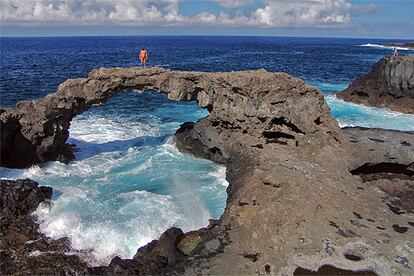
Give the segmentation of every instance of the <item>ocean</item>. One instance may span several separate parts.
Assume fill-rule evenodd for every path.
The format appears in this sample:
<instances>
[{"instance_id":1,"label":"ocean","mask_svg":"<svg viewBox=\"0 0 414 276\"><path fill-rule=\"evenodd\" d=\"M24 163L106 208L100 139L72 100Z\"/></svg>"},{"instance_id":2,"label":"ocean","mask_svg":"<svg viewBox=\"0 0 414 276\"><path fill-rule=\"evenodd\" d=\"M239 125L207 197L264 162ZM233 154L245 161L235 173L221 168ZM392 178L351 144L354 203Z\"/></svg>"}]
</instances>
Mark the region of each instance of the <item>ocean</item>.
<instances>
[{"instance_id":1,"label":"ocean","mask_svg":"<svg viewBox=\"0 0 414 276\"><path fill-rule=\"evenodd\" d=\"M168 100L165 95L147 91L140 93L130 91L118 94L103 106L94 108L76 117L71 124L69 142L77 145L76 160L67 165L55 161L23 170L0 168L0 178L29 178L54 188L52 208L42 206L36 211L41 231L52 238L69 237L73 248L83 251L86 259L92 265L107 264L113 256L132 257L138 248L155 239L170 226L178 226L188 231L207 226L209 218L219 218L225 207L227 182L225 178L225 167L178 152L171 137L182 122L196 121L208 115L207 111L197 107L194 102L175 102ZM38 38L1 38L1 103L1 107L13 107L18 101L35 99L57 90L58 84L69 78L85 77L88 72L98 67L138 66L138 49L143 45L149 50L149 66L159 66L174 70L218 71L247 70L263 68L272 72L282 71L303 79L308 83L321 89L334 117L341 126L358 126L405 130L414 130L414 116L377 108L348 103L336 98L335 93L344 89L353 80L368 72L376 61L390 53L391 49L376 45L387 40L357 39L273 37L154 36L142 37L72 37ZM412 50L400 49L401 54L414 54Z\"/></svg>"}]
</instances>

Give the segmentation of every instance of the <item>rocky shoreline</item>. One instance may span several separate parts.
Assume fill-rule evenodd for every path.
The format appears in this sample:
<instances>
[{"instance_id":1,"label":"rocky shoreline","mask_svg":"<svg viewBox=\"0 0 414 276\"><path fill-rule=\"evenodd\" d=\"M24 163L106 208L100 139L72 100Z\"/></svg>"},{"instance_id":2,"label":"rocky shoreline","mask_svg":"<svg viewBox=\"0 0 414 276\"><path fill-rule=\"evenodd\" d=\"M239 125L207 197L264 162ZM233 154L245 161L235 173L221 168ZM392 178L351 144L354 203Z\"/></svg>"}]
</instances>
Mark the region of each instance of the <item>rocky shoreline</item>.
<instances>
[{"instance_id":1,"label":"rocky shoreline","mask_svg":"<svg viewBox=\"0 0 414 276\"><path fill-rule=\"evenodd\" d=\"M158 240L140 248L132 260L113 259L108 267L86 268L80 262L66 263L66 268L78 273L97 274L176 274L185 275L208 274L250 274L301 275L314 271L336 273L395 275L412 275L414 244L414 215L412 211L413 183L414 133L354 128L341 130L331 115L321 92L300 80L281 73L270 73L263 70L225 73L177 72L157 68L145 70L117 68L95 70L85 79L70 80L59 86L58 92L36 101L20 103L17 108L2 111L2 147L9 150L2 157L2 165L25 167L30 164L59 159L70 160L70 153L49 154L55 149L62 149L66 142L70 120L76 115L94 105L101 104L117 92L134 89L151 89L166 92L171 100L197 100L198 105L211 111L209 116L195 123L184 123L175 135L177 147L182 151L226 165L229 185L226 209L218 222L214 222L207 228L187 234L176 228L168 229ZM22 162L16 145L10 145L11 137L21 137L32 152L32 158ZM23 269L17 268L9 273L22 273Z\"/></svg>"},{"instance_id":2,"label":"rocky shoreline","mask_svg":"<svg viewBox=\"0 0 414 276\"><path fill-rule=\"evenodd\" d=\"M66 239L52 240L39 233L38 225L30 214L36 209L39 204L48 204L53 190L47 187L37 187L37 182L27 179L14 181L0 180L0 187L2 196L1 217L1 259L0 266L2 274L55 274L59 273L72 274L111 275L116 273L121 274L145 275L152 274L181 274L194 265L191 260L200 254L199 251L207 240L214 238L222 221L212 221L209 227L184 234L180 229L172 228L166 231L159 239L139 249L133 259L129 260L114 258L108 266L96 267L90 267L79 258L82 252L75 252L70 247L70 242ZM352 145L356 164L371 164L371 168L382 161L405 166L404 170L388 172L389 166L382 170L365 169L363 165L353 171L361 177L359 189L370 189L376 192L380 190L384 192L382 198L392 212L397 215L406 214L411 214L414 209L414 163L403 165L413 158L414 132L406 132L358 128L345 128L342 132ZM193 139L190 134L193 129L193 124L188 123L183 125L176 137L179 148L183 151L189 152L198 156L224 162L219 156L213 157L199 141ZM351 273L358 276L357 270L341 269L339 265L325 265L319 267L319 273ZM354 212L355 219L350 222L362 228L364 219L360 213ZM295 275L300 275L312 272L310 268L297 267ZM394 226L393 230L406 231L414 223L409 221L407 226ZM256 262L260 255L255 253L242 255L246 258ZM247 201L236 200L236 205L247 206L251 204ZM270 180L265 186L280 188ZM342 235L353 235L352 232L337 231ZM399 259L404 265L407 260L401 255ZM370 270L365 270L361 275L368 275ZM407 246L414 246L407 239ZM238 175L229 176L238 179ZM348 258L352 258L352 254L348 253ZM229 190L229 197L233 193ZM385 234L383 241L387 241ZM373 218L367 221L372 222Z\"/></svg>"},{"instance_id":3,"label":"rocky shoreline","mask_svg":"<svg viewBox=\"0 0 414 276\"><path fill-rule=\"evenodd\" d=\"M82 274L88 271L85 263L81 262L78 256L71 251L69 239L50 240L39 232L39 228L31 214L37 208L39 204L50 204L50 200L52 195L52 189L49 187L38 187L37 183L29 179L15 180L17 181L5 180L0 180L1 207L0 212L0 223L1 227L0 240L0 273L3 275L46 275L67 274L72 275L76 273Z\"/></svg>"},{"instance_id":4,"label":"rocky shoreline","mask_svg":"<svg viewBox=\"0 0 414 276\"><path fill-rule=\"evenodd\" d=\"M385 57L376 63L368 74L352 82L350 86L337 94L338 98L348 101L371 106L388 108L395 111L414 114L414 55L405 55L407 56Z\"/></svg>"}]
</instances>

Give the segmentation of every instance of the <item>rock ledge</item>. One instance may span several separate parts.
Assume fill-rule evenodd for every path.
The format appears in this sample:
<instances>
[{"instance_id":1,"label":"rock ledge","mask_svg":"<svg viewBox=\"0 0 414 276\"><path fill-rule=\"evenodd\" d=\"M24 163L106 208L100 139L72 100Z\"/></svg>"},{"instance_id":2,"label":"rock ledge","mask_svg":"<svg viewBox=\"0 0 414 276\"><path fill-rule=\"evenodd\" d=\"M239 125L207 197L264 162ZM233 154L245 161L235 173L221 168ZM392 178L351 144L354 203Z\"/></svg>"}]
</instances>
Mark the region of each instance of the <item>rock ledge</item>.
<instances>
[{"instance_id":1,"label":"rock ledge","mask_svg":"<svg viewBox=\"0 0 414 276\"><path fill-rule=\"evenodd\" d=\"M391 109L395 111L406 113L414 113L414 55L408 55L408 56L386 57L377 62L370 73L356 80L345 90L337 94L337 97L347 101L378 107L383 107Z\"/></svg>"}]
</instances>

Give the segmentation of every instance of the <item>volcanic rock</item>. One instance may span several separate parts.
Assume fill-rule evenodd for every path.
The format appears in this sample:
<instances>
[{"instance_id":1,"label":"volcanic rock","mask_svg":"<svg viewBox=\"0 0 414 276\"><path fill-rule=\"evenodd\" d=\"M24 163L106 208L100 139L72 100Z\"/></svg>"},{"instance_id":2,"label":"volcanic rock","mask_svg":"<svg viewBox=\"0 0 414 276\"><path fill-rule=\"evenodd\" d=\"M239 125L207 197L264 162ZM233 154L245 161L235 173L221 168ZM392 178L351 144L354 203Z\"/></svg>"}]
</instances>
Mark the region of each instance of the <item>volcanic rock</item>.
<instances>
[{"instance_id":1,"label":"volcanic rock","mask_svg":"<svg viewBox=\"0 0 414 276\"><path fill-rule=\"evenodd\" d=\"M80 274L87 272L87 266L79 260L79 257L73 254L67 239L51 240L38 232L38 226L35 222L31 214L37 208L40 203L47 205L52 195L52 189L49 187L38 187L37 183L29 179L15 180L0 180L0 191L1 197L0 208L0 275L33 275Z\"/></svg>"},{"instance_id":2,"label":"volcanic rock","mask_svg":"<svg viewBox=\"0 0 414 276\"><path fill-rule=\"evenodd\" d=\"M347 101L378 107L383 107L400 112L407 113L414 113L414 54L405 56L385 57L374 65L370 73L352 82L350 86L341 92L337 94L337 97Z\"/></svg>"},{"instance_id":3,"label":"volcanic rock","mask_svg":"<svg viewBox=\"0 0 414 276\"><path fill-rule=\"evenodd\" d=\"M69 133L70 122L72 118L93 106L102 104L120 91L133 90L156 90L168 94L168 98L174 100L196 100L199 106L207 109L211 112L210 119L218 118L217 123L225 124L236 129L243 129L261 137L264 142L288 144L303 140L306 133L318 136L318 143L330 142L336 133L327 134L328 129L334 132L338 129L330 128L336 124L329 114L327 106L323 104L323 96L317 89L305 85L303 81L291 77L282 73L270 73L263 70L253 71L222 73L183 72L154 68L144 70L136 68L118 68L110 69L102 68L93 71L85 78L67 80L59 86L58 91L37 100L20 102L14 109L3 109L0 114L1 128L1 152L0 165L10 167L24 167L52 160L67 162L74 158L71 147L66 144ZM280 115L273 114L281 109ZM302 101L295 101L300 97ZM314 121L321 122L317 125Z\"/></svg>"},{"instance_id":4,"label":"volcanic rock","mask_svg":"<svg viewBox=\"0 0 414 276\"><path fill-rule=\"evenodd\" d=\"M400 149L394 140L388 143L381 135L356 130L349 134L343 132L332 117L321 92L300 80L283 73L270 73L265 70L221 73L178 72L155 68L144 70L136 68L100 69L90 72L87 78L69 80L60 85L57 92L35 101L18 104L16 108L3 111L1 115L2 127L6 128L1 140L2 148L12 147L2 154L2 165L15 166L27 166L48 160L71 159L66 142L71 119L92 106L102 104L119 91L152 89L166 93L171 100L196 100L199 106L209 109L210 114L197 122L184 124L176 133L176 146L182 151L225 164L227 168L228 191L227 206L219 222L205 232L185 251L182 246L187 236L177 229L168 230L161 238L140 249L133 259L126 260L115 258L109 266L89 270L89 273L108 274L168 274L193 275L208 274L223 275L262 274L290 275L299 271L321 271L328 267L328 271L371 272L383 275L411 274L414 260L410 245L413 235L414 214L395 203L396 198L363 181L366 164L398 163L396 167L408 171L412 169L409 160L414 160L414 154L409 147L414 141L401 134ZM17 144L13 144L14 137L23 139L27 145L29 159L19 153ZM382 165L368 169L380 174L387 172ZM371 154L370 148L374 144L379 153ZM408 228L402 234L394 225ZM391 154L396 156L394 161L388 158Z\"/></svg>"}]
</instances>

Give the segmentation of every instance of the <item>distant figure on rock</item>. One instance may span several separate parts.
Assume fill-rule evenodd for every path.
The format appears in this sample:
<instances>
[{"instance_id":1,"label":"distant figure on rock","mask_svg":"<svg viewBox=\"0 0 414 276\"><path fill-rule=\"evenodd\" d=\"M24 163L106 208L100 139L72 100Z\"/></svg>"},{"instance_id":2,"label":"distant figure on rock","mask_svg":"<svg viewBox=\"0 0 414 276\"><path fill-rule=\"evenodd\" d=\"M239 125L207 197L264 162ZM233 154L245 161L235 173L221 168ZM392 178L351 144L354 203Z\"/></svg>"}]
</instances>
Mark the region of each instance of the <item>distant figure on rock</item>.
<instances>
[{"instance_id":1,"label":"distant figure on rock","mask_svg":"<svg viewBox=\"0 0 414 276\"><path fill-rule=\"evenodd\" d=\"M394 57L399 55L396 47L393 48L392 56Z\"/></svg>"},{"instance_id":2,"label":"distant figure on rock","mask_svg":"<svg viewBox=\"0 0 414 276\"><path fill-rule=\"evenodd\" d=\"M142 67L146 68L148 53L148 51L143 47L142 46L139 54L140 62L140 66L144 66Z\"/></svg>"}]
</instances>

